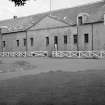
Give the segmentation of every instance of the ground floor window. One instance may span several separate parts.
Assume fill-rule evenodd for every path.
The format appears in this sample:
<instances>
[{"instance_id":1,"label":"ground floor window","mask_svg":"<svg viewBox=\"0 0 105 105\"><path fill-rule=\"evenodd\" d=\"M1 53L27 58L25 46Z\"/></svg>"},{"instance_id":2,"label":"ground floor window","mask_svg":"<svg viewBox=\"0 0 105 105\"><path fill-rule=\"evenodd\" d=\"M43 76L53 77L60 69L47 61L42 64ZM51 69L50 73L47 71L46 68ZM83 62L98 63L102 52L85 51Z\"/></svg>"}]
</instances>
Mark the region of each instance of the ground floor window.
<instances>
[{"instance_id":1,"label":"ground floor window","mask_svg":"<svg viewBox=\"0 0 105 105\"><path fill-rule=\"evenodd\" d=\"M46 37L46 46L50 45L49 44L49 37Z\"/></svg>"},{"instance_id":2,"label":"ground floor window","mask_svg":"<svg viewBox=\"0 0 105 105\"><path fill-rule=\"evenodd\" d=\"M88 34L84 34L84 42L87 43L89 42L89 35Z\"/></svg>"},{"instance_id":3,"label":"ground floor window","mask_svg":"<svg viewBox=\"0 0 105 105\"><path fill-rule=\"evenodd\" d=\"M74 44L77 44L78 40L78 38L77 34L73 36L74 40Z\"/></svg>"},{"instance_id":4,"label":"ground floor window","mask_svg":"<svg viewBox=\"0 0 105 105\"><path fill-rule=\"evenodd\" d=\"M67 44L67 35L65 35L64 38L64 44Z\"/></svg>"},{"instance_id":5,"label":"ground floor window","mask_svg":"<svg viewBox=\"0 0 105 105\"><path fill-rule=\"evenodd\" d=\"M24 45L25 47L27 43L27 39L23 39L24 43Z\"/></svg>"},{"instance_id":6,"label":"ground floor window","mask_svg":"<svg viewBox=\"0 0 105 105\"><path fill-rule=\"evenodd\" d=\"M19 47L19 40L16 40L17 44L17 47Z\"/></svg>"},{"instance_id":7,"label":"ground floor window","mask_svg":"<svg viewBox=\"0 0 105 105\"><path fill-rule=\"evenodd\" d=\"M6 46L6 42L4 41L2 43L4 48Z\"/></svg>"},{"instance_id":8,"label":"ground floor window","mask_svg":"<svg viewBox=\"0 0 105 105\"><path fill-rule=\"evenodd\" d=\"M58 44L58 36L54 36L54 44Z\"/></svg>"},{"instance_id":9,"label":"ground floor window","mask_svg":"<svg viewBox=\"0 0 105 105\"><path fill-rule=\"evenodd\" d=\"M30 38L31 44L32 47L34 44L34 38Z\"/></svg>"}]
</instances>

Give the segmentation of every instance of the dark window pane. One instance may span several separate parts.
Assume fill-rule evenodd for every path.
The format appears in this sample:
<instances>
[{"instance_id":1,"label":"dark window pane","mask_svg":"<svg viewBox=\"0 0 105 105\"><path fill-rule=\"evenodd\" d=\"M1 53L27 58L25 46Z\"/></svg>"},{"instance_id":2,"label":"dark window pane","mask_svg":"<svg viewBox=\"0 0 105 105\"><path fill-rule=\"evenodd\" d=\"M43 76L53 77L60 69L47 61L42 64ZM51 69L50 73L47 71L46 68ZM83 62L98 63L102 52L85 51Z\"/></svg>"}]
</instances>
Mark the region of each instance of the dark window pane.
<instances>
[{"instance_id":1,"label":"dark window pane","mask_svg":"<svg viewBox=\"0 0 105 105\"><path fill-rule=\"evenodd\" d=\"M17 44L18 48L19 46L19 40L16 40Z\"/></svg>"},{"instance_id":2,"label":"dark window pane","mask_svg":"<svg viewBox=\"0 0 105 105\"><path fill-rule=\"evenodd\" d=\"M67 35L65 35L64 38L64 44L67 44Z\"/></svg>"},{"instance_id":3,"label":"dark window pane","mask_svg":"<svg viewBox=\"0 0 105 105\"><path fill-rule=\"evenodd\" d=\"M79 25L81 25L83 22L82 23L83 19L81 15L80 17L79 15L78 20Z\"/></svg>"},{"instance_id":4,"label":"dark window pane","mask_svg":"<svg viewBox=\"0 0 105 105\"><path fill-rule=\"evenodd\" d=\"M88 34L84 34L84 42L87 43L89 42L89 35Z\"/></svg>"},{"instance_id":5,"label":"dark window pane","mask_svg":"<svg viewBox=\"0 0 105 105\"><path fill-rule=\"evenodd\" d=\"M3 47L7 46L6 45L6 42L5 41L1 42L3 43Z\"/></svg>"},{"instance_id":6,"label":"dark window pane","mask_svg":"<svg viewBox=\"0 0 105 105\"><path fill-rule=\"evenodd\" d=\"M54 38L54 44L58 44L58 37L56 35Z\"/></svg>"},{"instance_id":7,"label":"dark window pane","mask_svg":"<svg viewBox=\"0 0 105 105\"><path fill-rule=\"evenodd\" d=\"M32 47L34 44L34 39L32 38L30 38L31 44Z\"/></svg>"},{"instance_id":8,"label":"dark window pane","mask_svg":"<svg viewBox=\"0 0 105 105\"><path fill-rule=\"evenodd\" d=\"M46 46L50 45L49 44L49 37L46 37Z\"/></svg>"},{"instance_id":9,"label":"dark window pane","mask_svg":"<svg viewBox=\"0 0 105 105\"><path fill-rule=\"evenodd\" d=\"M24 46L26 46L27 42L27 40L26 39L22 39L24 40Z\"/></svg>"},{"instance_id":10,"label":"dark window pane","mask_svg":"<svg viewBox=\"0 0 105 105\"><path fill-rule=\"evenodd\" d=\"M77 35L74 35L74 44L77 44L78 38L77 40Z\"/></svg>"}]
</instances>

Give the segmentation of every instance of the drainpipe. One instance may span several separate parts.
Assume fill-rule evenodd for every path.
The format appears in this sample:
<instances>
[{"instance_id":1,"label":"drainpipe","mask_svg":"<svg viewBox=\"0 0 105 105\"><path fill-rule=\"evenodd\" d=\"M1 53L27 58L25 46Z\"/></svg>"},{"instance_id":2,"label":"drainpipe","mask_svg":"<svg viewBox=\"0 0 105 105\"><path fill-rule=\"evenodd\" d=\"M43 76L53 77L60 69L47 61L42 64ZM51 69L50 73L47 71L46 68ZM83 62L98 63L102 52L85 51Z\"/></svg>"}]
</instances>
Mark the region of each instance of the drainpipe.
<instances>
[{"instance_id":1,"label":"drainpipe","mask_svg":"<svg viewBox=\"0 0 105 105\"><path fill-rule=\"evenodd\" d=\"M0 42L1 52L3 52L2 40L2 28L0 28L0 38L1 44Z\"/></svg>"},{"instance_id":2,"label":"drainpipe","mask_svg":"<svg viewBox=\"0 0 105 105\"><path fill-rule=\"evenodd\" d=\"M93 25L92 23L92 52L94 49L94 45L93 47L94 42L93 41L94 41L93 36Z\"/></svg>"},{"instance_id":3,"label":"drainpipe","mask_svg":"<svg viewBox=\"0 0 105 105\"><path fill-rule=\"evenodd\" d=\"M77 51L79 51L79 25L77 23Z\"/></svg>"},{"instance_id":4,"label":"drainpipe","mask_svg":"<svg viewBox=\"0 0 105 105\"><path fill-rule=\"evenodd\" d=\"M26 31L26 56L28 52L28 40L27 29Z\"/></svg>"}]
</instances>

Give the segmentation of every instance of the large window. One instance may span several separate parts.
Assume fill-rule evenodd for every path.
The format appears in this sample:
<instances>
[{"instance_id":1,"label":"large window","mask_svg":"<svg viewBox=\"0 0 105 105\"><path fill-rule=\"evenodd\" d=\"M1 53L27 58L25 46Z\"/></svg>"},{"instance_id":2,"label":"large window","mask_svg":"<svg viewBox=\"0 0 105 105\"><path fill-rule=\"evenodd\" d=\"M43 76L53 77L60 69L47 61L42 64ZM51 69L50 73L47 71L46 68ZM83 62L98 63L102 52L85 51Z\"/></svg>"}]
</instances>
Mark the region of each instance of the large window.
<instances>
[{"instance_id":1,"label":"large window","mask_svg":"<svg viewBox=\"0 0 105 105\"><path fill-rule=\"evenodd\" d=\"M19 40L16 40L17 46L18 48L19 46Z\"/></svg>"},{"instance_id":2,"label":"large window","mask_svg":"<svg viewBox=\"0 0 105 105\"><path fill-rule=\"evenodd\" d=\"M6 42L4 41L2 43L4 48L6 46Z\"/></svg>"},{"instance_id":3,"label":"large window","mask_svg":"<svg viewBox=\"0 0 105 105\"><path fill-rule=\"evenodd\" d=\"M64 44L67 44L67 35L65 35L64 38Z\"/></svg>"},{"instance_id":4,"label":"large window","mask_svg":"<svg viewBox=\"0 0 105 105\"><path fill-rule=\"evenodd\" d=\"M74 44L77 44L78 40L78 36L76 35L72 36L74 37Z\"/></svg>"},{"instance_id":5,"label":"large window","mask_svg":"<svg viewBox=\"0 0 105 105\"><path fill-rule=\"evenodd\" d=\"M49 37L46 37L46 46L50 45L49 44Z\"/></svg>"},{"instance_id":6,"label":"large window","mask_svg":"<svg viewBox=\"0 0 105 105\"><path fill-rule=\"evenodd\" d=\"M87 43L89 42L89 35L88 34L84 34L84 42Z\"/></svg>"},{"instance_id":7,"label":"large window","mask_svg":"<svg viewBox=\"0 0 105 105\"><path fill-rule=\"evenodd\" d=\"M27 39L23 39L24 43L24 46L28 45L27 44Z\"/></svg>"},{"instance_id":8,"label":"large window","mask_svg":"<svg viewBox=\"0 0 105 105\"><path fill-rule=\"evenodd\" d=\"M58 44L58 36L54 36L54 44Z\"/></svg>"},{"instance_id":9,"label":"large window","mask_svg":"<svg viewBox=\"0 0 105 105\"><path fill-rule=\"evenodd\" d=\"M30 38L31 46L35 45L34 44L34 38Z\"/></svg>"}]
</instances>

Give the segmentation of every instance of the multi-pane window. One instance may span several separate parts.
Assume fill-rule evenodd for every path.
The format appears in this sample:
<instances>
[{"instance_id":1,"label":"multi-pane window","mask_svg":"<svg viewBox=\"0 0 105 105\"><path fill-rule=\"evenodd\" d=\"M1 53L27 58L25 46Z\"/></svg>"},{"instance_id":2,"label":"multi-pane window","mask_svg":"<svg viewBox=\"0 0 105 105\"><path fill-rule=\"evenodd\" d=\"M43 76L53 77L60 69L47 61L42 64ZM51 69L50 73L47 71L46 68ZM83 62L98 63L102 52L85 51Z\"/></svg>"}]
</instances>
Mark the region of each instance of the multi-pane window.
<instances>
[{"instance_id":1,"label":"multi-pane window","mask_svg":"<svg viewBox=\"0 0 105 105\"><path fill-rule=\"evenodd\" d=\"M16 40L17 44L17 47L19 47L19 40Z\"/></svg>"},{"instance_id":2,"label":"multi-pane window","mask_svg":"<svg viewBox=\"0 0 105 105\"><path fill-rule=\"evenodd\" d=\"M77 44L78 40L78 36L76 35L72 36L74 37L74 44Z\"/></svg>"},{"instance_id":3,"label":"multi-pane window","mask_svg":"<svg viewBox=\"0 0 105 105\"><path fill-rule=\"evenodd\" d=\"M3 47L7 46L6 45L6 42L4 41L2 41Z\"/></svg>"},{"instance_id":4,"label":"multi-pane window","mask_svg":"<svg viewBox=\"0 0 105 105\"><path fill-rule=\"evenodd\" d=\"M67 44L67 35L65 35L64 38L64 44Z\"/></svg>"},{"instance_id":5,"label":"multi-pane window","mask_svg":"<svg viewBox=\"0 0 105 105\"><path fill-rule=\"evenodd\" d=\"M49 37L46 37L46 46L50 45L49 44Z\"/></svg>"},{"instance_id":6,"label":"multi-pane window","mask_svg":"<svg viewBox=\"0 0 105 105\"><path fill-rule=\"evenodd\" d=\"M58 44L58 36L54 36L54 44Z\"/></svg>"},{"instance_id":7,"label":"multi-pane window","mask_svg":"<svg viewBox=\"0 0 105 105\"><path fill-rule=\"evenodd\" d=\"M89 35L88 34L84 34L84 42L87 43L89 42Z\"/></svg>"},{"instance_id":8,"label":"multi-pane window","mask_svg":"<svg viewBox=\"0 0 105 105\"><path fill-rule=\"evenodd\" d=\"M34 44L34 38L30 38L31 44L32 47Z\"/></svg>"},{"instance_id":9,"label":"multi-pane window","mask_svg":"<svg viewBox=\"0 0 105 105\"><path fill-rule=\"evenodd\" d=\"M27 39L23 39L24 43L24 45L25 47L27 43Z\"/></svg>"},{"instance_id":10,"label":"multi-pane window","mask_svg":"<svg viewBox=\"0 0 105 105\"><path fill-rule=\"evenodd\" d=\"M83 18L84 17L80 16L78 18L78 23L79 25L83 24Z\"/></svg>"}]
</instances>

